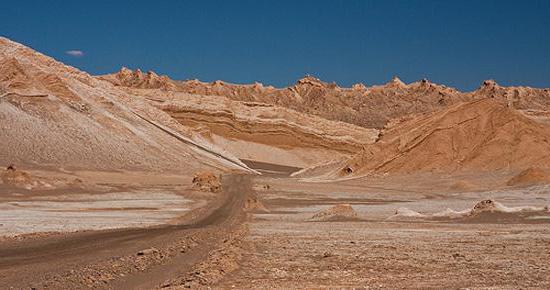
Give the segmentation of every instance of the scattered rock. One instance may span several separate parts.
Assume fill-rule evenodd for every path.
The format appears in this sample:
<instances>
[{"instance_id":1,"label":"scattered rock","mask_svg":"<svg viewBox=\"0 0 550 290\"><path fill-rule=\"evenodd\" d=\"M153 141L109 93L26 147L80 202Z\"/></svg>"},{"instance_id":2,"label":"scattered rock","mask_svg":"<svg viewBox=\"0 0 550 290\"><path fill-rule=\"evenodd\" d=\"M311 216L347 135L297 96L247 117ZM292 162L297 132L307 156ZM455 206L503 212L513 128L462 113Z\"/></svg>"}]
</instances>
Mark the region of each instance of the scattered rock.
<instances>
[{"instance_id":1,"label":"scattered rock","mask_svg":"<svg viewBox=\"0 0 550 290\"><path fill-rule=\"evenodd\" d=\"M362 83L357 83L352 85L352 90L357 91L363 91L367 90L367 87Z\"/></svg>"},{"instance_id":2,"label":"scattered rock","mask_svg":"<svg viewBox=\"0 0 550 290\"><path fill-rule=\"evenodd\" d=\"M310 219L312 221L337 221L356 220L359 218L357 213L350 204L339 204L330 208L320 211L313 215Z\"/></svg>"},{"instance_id":3,"label":"scattered rock","mask_svg":"<svg viewBox=\"0 0 550 290\"><path fill-rule=\"evenodd\" d=\"M486 199L488 200L483 200L477 203L472 209L470 213L470 215L476 215L483 212L492 212L497 211L497 206L495 201L491 199Z\"/></svg>"},{"instance_id":4,"label":"scattered rock","mask_svg":"<svg viewBox=\"0 0 550 290\"><path fill-rule=\"evenodd\" d=\"M206 172L202 172L195 174L192 181L193 185L193 188L203 191L218 192L221 190L221 176L220 176L208 171L204 171Z\"/></svg>"},{"instance_id":5,"label":"scattered rock","mask_svg":"<svg viewBox=\"0 0 550 290\"><path fill-rule=\"evenodd\" d=\"M325 251L323 254L323 258L326 258L334 256L332 252L329 251Z\"/></svg>"},{"instance_id":6,"label":"scattered rock","mask_svg":"<svg viewBox=\"0 0 550 290\"><path fill-rule=\"evenodd\" d=\"M466 257L462 254L458 253L454 253L453 255L452 253L452 257L456 259L459 258L464 258Z\"/></svg>"},{"instance_id":7,"label":"scattered rock","mask_svg":"<svg viewBox=\"0 0 550 290\"><path fill-rule=\"evenodd\" d=\"M9 165L5 171L1 174L1 178L4 184L7 184L19 187L30 189L33 187L34 183L30 174L26 172L21 170L17 170L14 165Z\"/></svg>"},{"instance_id":8,"label":"scattered rock","mask_svg":"<svg viewBox=\"0 0 550 290\"><path fill-rule=\"evenodd\" d=\"M346 174L351 174L353 173L353 169L349 166L345 166L347 167L343 168L342 172Z\"/></svg>"},{"instance_id":9,"label":"scattered rock","mask_svg":"<svg viewBox=\"0 0 550 290\"><path fill-rule=\"evenodd\" d=\"M140 256L149 255L154 254L159 252L159 250L153 247L147 249L145 249L138 252L137 255Z\"/></svg>"}]
</instances>

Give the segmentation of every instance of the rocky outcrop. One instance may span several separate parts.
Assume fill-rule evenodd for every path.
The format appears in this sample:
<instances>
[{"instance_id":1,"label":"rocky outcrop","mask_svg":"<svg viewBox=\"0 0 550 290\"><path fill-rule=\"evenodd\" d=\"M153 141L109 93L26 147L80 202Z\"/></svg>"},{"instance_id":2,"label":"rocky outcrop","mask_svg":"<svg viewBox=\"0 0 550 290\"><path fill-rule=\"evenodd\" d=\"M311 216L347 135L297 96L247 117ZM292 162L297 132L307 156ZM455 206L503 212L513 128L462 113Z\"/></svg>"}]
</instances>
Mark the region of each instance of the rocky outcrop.
<instances>
[{"instance_id":1,"label":"rocky outcrop","mask_svg":"<svg viewBox=\"0 0 550 290\"><path fill-rule=\"evenodd\" d=\"M297 167L309 166L330 159L339 157L350 156L368 144L374 143L378 136L378 130L365 128L347 123L327 120L313 115L305 114L286 108L265 103L236 101L224 97L195 95L184 93L165 92L153 89L128 89L129 93L140 95L151 100L151 104L167 113L184 126L192 128L203 137L211 142L244 159L266 162Z\"/></svg>"},{"instance_id":2,"label":"rocky outcrop","mask_svg":"<svg viewBox=\"0 0 550 290\"><path fill-rule=\"evenodd\" d=\"M550 91L546 89L536 89L524 87L500 87L493 81L485 81L480 88L472 92L462 92L446 86L433 83L426 79L420 80L407 85L396 76L386 84L368 87L362 84L357 84L349 88L343 88L334 83L326 83L315 77L307 75L288 88L275 88L261 84L241 85L219 81L208 83L195 80L170 82L176 87L170 85L169 90L201 95L224 96L233 100L261 102L289 108L297 111L315 115L331 120L341 121L369 128L383 128L389 120L409 115L436 111L456 103L491 97L512 107L520 109L546 110L550 104ZM131 82L120 82L130 87L139 88L145 88L141 85L135 85ZM101 78L110 79L108 75ZM122 71L113 75L121 75Z\"/></svg>"},{"instance_id":3,"label":"rocky outcrop","mask_svg":"<svg viewBox=\"0 0 550 290\"><path fill-rule=\"evenodd\" d=\"M120 71L115 74L107 75L98 78L106 80L117 86L130 87L148 89L152 89L175 90L177 87L174 81L166 76L160 76L151 70L144 74L141 70L137 69L133 71L123 66Z\"/></svg>"}]
</instances>

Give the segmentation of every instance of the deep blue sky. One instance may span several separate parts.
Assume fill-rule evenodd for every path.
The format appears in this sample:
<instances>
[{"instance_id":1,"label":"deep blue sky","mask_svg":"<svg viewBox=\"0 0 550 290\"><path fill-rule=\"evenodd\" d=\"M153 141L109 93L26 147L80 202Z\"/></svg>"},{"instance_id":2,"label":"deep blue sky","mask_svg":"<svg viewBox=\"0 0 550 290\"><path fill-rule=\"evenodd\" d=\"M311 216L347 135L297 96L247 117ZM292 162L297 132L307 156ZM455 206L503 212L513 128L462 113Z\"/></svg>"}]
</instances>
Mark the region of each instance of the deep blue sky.
<instances>
[{"instance_id":1,"label":"deep blue sky","mask_svg":"<svg viewBox=\"0 0 550 290\"><path fill-rule=\"evenodd\" d=\"M360 81L368 85L383 83L396 74L407 83L426 77L434 81L466 90L475 89L483 79L492 78L505 85L518 84L550 88L550 1L279 1L150 1L5 1L0 9L0 34L93 74L111 73L122 66L152 70L179 79L196 78L207 81L219 79L240 83L259 81L277 86L286 86L307 73L347 86ZM86 55L79 57L66 55L67 50L82 50Z\"/></svg>"}]
</instances>

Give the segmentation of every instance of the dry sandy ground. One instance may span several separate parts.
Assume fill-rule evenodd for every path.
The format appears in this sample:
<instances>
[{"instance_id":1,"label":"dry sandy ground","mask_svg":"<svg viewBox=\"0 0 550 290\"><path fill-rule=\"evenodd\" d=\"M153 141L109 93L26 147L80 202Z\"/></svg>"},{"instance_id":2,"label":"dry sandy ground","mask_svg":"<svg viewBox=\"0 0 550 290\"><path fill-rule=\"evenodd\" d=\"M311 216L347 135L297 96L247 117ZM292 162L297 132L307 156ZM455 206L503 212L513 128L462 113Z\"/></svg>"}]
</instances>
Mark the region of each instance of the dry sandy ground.
<instances>
[{"instance_id":1,"label":"dry sandy ground","mask_svg":"<svg viewBox=\"0 0 550 290\"><path fill-rule=\"evenodd\" d=\"M74 231L87 229L96 230L126 227L135 227L161 224L180 215L189 210L188 205L191 201L175 194L158 191L149 190L145 191L116 192L98 195L85 194L56 196L55 198L34 198L24 201L0 202L0 218L2 222L0 229L0 235L23 234L38 232L51 232Z\"/></svg>"},{"instance_id":2,"label":"dry sandy ground","mask_svg":"<svg viewBox=\"0 0 550 290\"><path fill-rule=\"evenodd\" d=\"M225 278L219 287L240 289L247 288L346 288L471 289L548 289L550 285L550 226L547 213L540 220L514 219L496 215L476 220L450 220L438 221L422 219L389 219L397 209L403 207L426 214L440 212L448 208L459 210L470 209L481 199L492 198L508 206L545 206L550 204L550 187L542 186L520 189L502 188L497 190L462 192L446 190L444 184L453 180L441 178L437 187L426 178L417 180L416 184L408 183L397 184L395 180L373 180L370 187L361 182L331 183L298 183L288 178L257 178L262 202L270 212L255 214L250 224L250 233L246 240L250 249L244 253L238 270ZM338 203L350 203L362 220L343 222L313 222L309 220L317 211ZM486 177L489 187L493 181Z\"/></svg>"},{"instance_id":3,"label":"dry sandy ground","mask_svg":"<svg viewBox=\"0 0 550 290\"><path fill-rule=\"evenodd\" d=\"M77 207L82 214L67 223L85 225L89 230L94 223L101 224L96 216L87 213L97 213L98 197L122 198L132 191L131 207L156 204L157 211L148 212L135 209L99 211L106 213L123 212L127 219L139 212L144 220L151 218L157 223L170 223L151 227L28 236L18 239L6 239L0 243L0 289L18 289L28 287L58 289L98 288L103 289L157 289L211 288L218 289L312 288L505 289L547 289L550 285L550 241L549 212L537 213L536 217L518 215L490 215L475 219L440 220L402 216L395 219L396 210L404 208L426 215L440 212L448 208L458 211L471 208L480 200L491 198L509 207L528 206L543 207L550 204L550 186L541 185L524 188L507 187L503 181L508 180L506 174L492 174L460 177L462 182L457 182L457 177L412 176L324 183L303 182L281 174L296 168L246 161L250 165L263 170L264 176L224 176L223 193L190 193L189 184L176 175L153 175L137 172L71 172L86 180L95 180L97 194L60 194L38 193L33 196L2 196L3 205L32 203L28 210L45 218L42 206L54 204L64 211ZM343 203L350 204L357 213L357 219L346 221L312 221L311 217L321 210ZM113 218L111 227L136 226ZM150 200L145 201L137 194L139 190L152 192ZM177 213L181 216L176 219L164 216L173 209L186 210ZM25 227L31 231L50 228L45 226L34 228L29 223ZM106 205L127 206L124 199ZM468 185L469 189L457 188L456 183ZM12 210L14 219L23 212ZM60 222L51 218L50 223Z\"/></svg>"},{"instance_id":4,"label":"dry sandy ground","mask_svg":"<svg viewBox=\"0 0 550 290\"><path fill-rule=\"evenodd\" d=\"M190 177L168 174L155 174L139 172L60 171L32 170L26 172L34 179L47 183L53 180L68 180L73 179L86 180L76 186L70 186L60 189L55 186L29 190L25 188L0 184L0 237L47 232L71 232L85 230L99 230L129 227L142 227L169 223L191 210L203 206L216 195L191 190Z\"/></svg>"},{"instance_id":5,"label":"dry sandy ground","mask_svg":"<svg viewBox=\"0 0 550 290\"><path fill-rule=\"evenodd\" d=\"M158 287L182 287L206 284L205 279L216 281L219 269L230 268L232 264L224 260L227 254L223 251L238 242L246 229L242 227L244 203L250 191L251 185L247 175L227 175L222 180L222 187L227 188L215 196L208 196L201 192L191 196L189 188L185 189L187 199L204 202L202 206L183 204L186 211L160 225L136 228L134 224L128 224L133 228L61 233L31 234L4 239L0 243L0 289L72 289L95 288L118 289L150 289ZM94 172L86 172L82 175L101 177L105 182L103 186L120 186L132 179L140 185L152 188L172 187L172 193L176 194L173 176L156 177L149 174L139 173L127 173L127 178L117 181L109 174ZM78 223L69 219L63 221L51 219L37 226L27 225L26 230L47 229L46 222L57 224L61 223L78 224L84 229L96 229L97 217L88 217L85 210L77 217ZM123 227L128 225L114 219L110 227ZM151 215L158 219L164 218L162 211ZM59 196L51 192L43 196ZM31 208L32 213L38 213L39 209ZM14 217L23 218L16 215L21 213L16 211ZM203 272L208 272L207 276L199 275ZM210 261L211 257L217 258L215 262ZM21 227L25 230L24 223ZM84 202L89 206L90 202Z\"/></svg>"}]
</instances>

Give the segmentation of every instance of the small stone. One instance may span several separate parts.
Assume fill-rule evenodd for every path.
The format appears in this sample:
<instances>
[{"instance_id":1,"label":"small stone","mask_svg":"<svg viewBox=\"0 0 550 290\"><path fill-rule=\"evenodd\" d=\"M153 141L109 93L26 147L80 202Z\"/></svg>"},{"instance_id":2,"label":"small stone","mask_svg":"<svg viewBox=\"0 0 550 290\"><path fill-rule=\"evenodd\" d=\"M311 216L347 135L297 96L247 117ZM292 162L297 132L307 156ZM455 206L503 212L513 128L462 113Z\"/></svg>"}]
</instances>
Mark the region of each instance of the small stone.
<instances>
[{"instance_id":1,"label":"small stone","mask_svg":"<svg viewBox=\"0 0 550 290\"><path fill-rule=\"evenodd\" d=\"M465 256L459 253L455 253L451 256L456 259L457 258L464 258Z\"/></svg>"},{"instance_id":2,"label":"small stone","mask_svg":"<svg viewBox=\"0 0 550 290\"><path fill-rule=\"evenodd\" d=\"M152 248L145 249L138 252L137 254L138 256L154 254L154 253L158 253L159 252L157 248L152 247Z\"/></svg>"}]
</instances>

